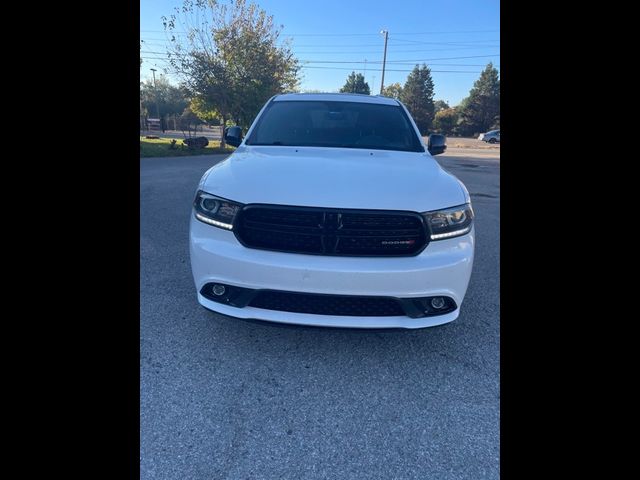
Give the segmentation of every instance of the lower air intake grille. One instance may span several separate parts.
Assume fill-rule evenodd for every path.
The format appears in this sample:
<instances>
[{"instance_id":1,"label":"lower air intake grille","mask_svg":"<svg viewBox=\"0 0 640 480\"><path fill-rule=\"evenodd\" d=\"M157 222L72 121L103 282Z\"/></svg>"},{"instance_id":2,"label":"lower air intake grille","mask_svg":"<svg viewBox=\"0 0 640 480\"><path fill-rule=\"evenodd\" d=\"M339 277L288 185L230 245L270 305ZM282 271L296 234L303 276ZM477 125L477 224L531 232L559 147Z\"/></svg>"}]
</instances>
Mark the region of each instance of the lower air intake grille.
<instances>
[{"instance_id":1,"label":"lower air intake grille","mask_svg":"<svg viewBox=\"0 0 640 480\"><path fill-rule=\"evenodd\" d=\"M269 291L259 291L248 306L271 310L323 315L346 316L405 316L406 314L396 300L389 298L336 295L325 295Z\"/></svg>"}]
</instances>

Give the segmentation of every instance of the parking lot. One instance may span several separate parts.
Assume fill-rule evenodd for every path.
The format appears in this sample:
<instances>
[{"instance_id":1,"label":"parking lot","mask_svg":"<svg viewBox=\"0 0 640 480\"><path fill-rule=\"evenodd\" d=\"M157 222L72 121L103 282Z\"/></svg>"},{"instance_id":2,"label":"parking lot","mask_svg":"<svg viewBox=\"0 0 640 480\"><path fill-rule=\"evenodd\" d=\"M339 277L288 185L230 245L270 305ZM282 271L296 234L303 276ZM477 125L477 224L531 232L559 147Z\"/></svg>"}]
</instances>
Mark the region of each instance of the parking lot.
<instances>
[{"instance_id":1,"label":"parking lot","mask_svg":"<svg viewBox=\"0 0 640 480\"><path fill-rule=\"evenodd\" d=\"M193 196L201 174L225 155L169 158L144 158L140 160L140 440L141 479L499 479L499 302L499 240L500 168L499 147L478 150L451 146L446 154L435 158L465 183L471 194L476 215L477 248L473 274L459 319L445 326L415 331L376 332L276 326L242 321L209 312L198 304L189 265L188 224Z\"/></svg>"}]
</instances>

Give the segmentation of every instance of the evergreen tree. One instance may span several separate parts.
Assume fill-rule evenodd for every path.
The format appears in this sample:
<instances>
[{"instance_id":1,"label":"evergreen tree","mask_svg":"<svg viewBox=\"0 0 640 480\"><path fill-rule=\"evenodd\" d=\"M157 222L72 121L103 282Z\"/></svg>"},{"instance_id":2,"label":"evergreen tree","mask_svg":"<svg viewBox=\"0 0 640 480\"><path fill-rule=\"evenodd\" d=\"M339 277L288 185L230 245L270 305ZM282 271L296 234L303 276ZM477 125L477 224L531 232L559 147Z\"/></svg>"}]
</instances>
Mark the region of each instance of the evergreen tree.
<instances>
[{"instance_id":1,"label":"evergreen tree","mask_svg":"<svg viewBox=\"0 0 640 480\"><path fill-rule=\"evenodd\" d=\"M370 95L370 88L367 82L365 82L364 76L360 73L355 74L354 70L347 78L345 85L340 89L340 93L358 93L363 94Z\"/></svg>"},{"instance_id":2,"label":"evergreen tree","mask_svg":"<svg viewBox=\"0 0 640 480\"><path fill-rule=\"evenodd\" d=\"M489 63L475 83L468 96L461 105L461 124L468 133L472 134L486 132L499 125L500 113L500 83L498 71Z\"/></svg>"},{"instance_id":3,"label":"evergreen tree","mask_svg":"<svg viewBox=\"0 0 640 480\"><path fill-rule=\"evenodd\" d=\"M402 101L410 112L418 128L423 135L427 134L431 128L434 117L434 85L430 70L424 63L421 68L418 64L409 75L405 84L402 90Z\"/></svg>"}]
</instances>

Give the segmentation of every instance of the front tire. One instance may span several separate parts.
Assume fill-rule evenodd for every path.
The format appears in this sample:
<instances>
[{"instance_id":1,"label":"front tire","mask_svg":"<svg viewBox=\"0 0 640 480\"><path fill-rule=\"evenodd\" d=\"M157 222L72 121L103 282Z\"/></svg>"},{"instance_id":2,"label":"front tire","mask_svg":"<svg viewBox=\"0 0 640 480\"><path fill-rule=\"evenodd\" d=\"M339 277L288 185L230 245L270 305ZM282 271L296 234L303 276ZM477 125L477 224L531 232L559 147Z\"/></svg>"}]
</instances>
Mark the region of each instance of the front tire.
<instances>
[{"instance_id":1,"label":"front tire","mask_svg":"<svg viewBox=\"0 0 640 480\"><path fill-rule=\"evenodd\" d=\"M496 139L494 138L492 138L488 140L488 143L493 144L497 143L496 142Z\"/></svg>"}]
</instances>

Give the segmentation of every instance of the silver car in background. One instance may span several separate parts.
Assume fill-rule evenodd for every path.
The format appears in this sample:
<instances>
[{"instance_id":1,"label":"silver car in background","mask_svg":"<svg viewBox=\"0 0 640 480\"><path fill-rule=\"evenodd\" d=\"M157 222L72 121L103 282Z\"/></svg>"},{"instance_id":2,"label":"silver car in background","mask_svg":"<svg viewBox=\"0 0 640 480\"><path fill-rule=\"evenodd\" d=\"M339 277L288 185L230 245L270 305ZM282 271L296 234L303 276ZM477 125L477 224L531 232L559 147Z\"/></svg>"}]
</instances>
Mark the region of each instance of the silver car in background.
<instances>
[{"instance_id":1,"label":"silver car in background","mask_svg":"<svg viewBox=\"0 0 640 480\"><path fill-rule=\"evenodd\" d=\"M486 133L483 133L479 135L478 140L481 140L490 143L499 143L500 141L500 130L494 130Z\"/></svg>"}]
</instances>

